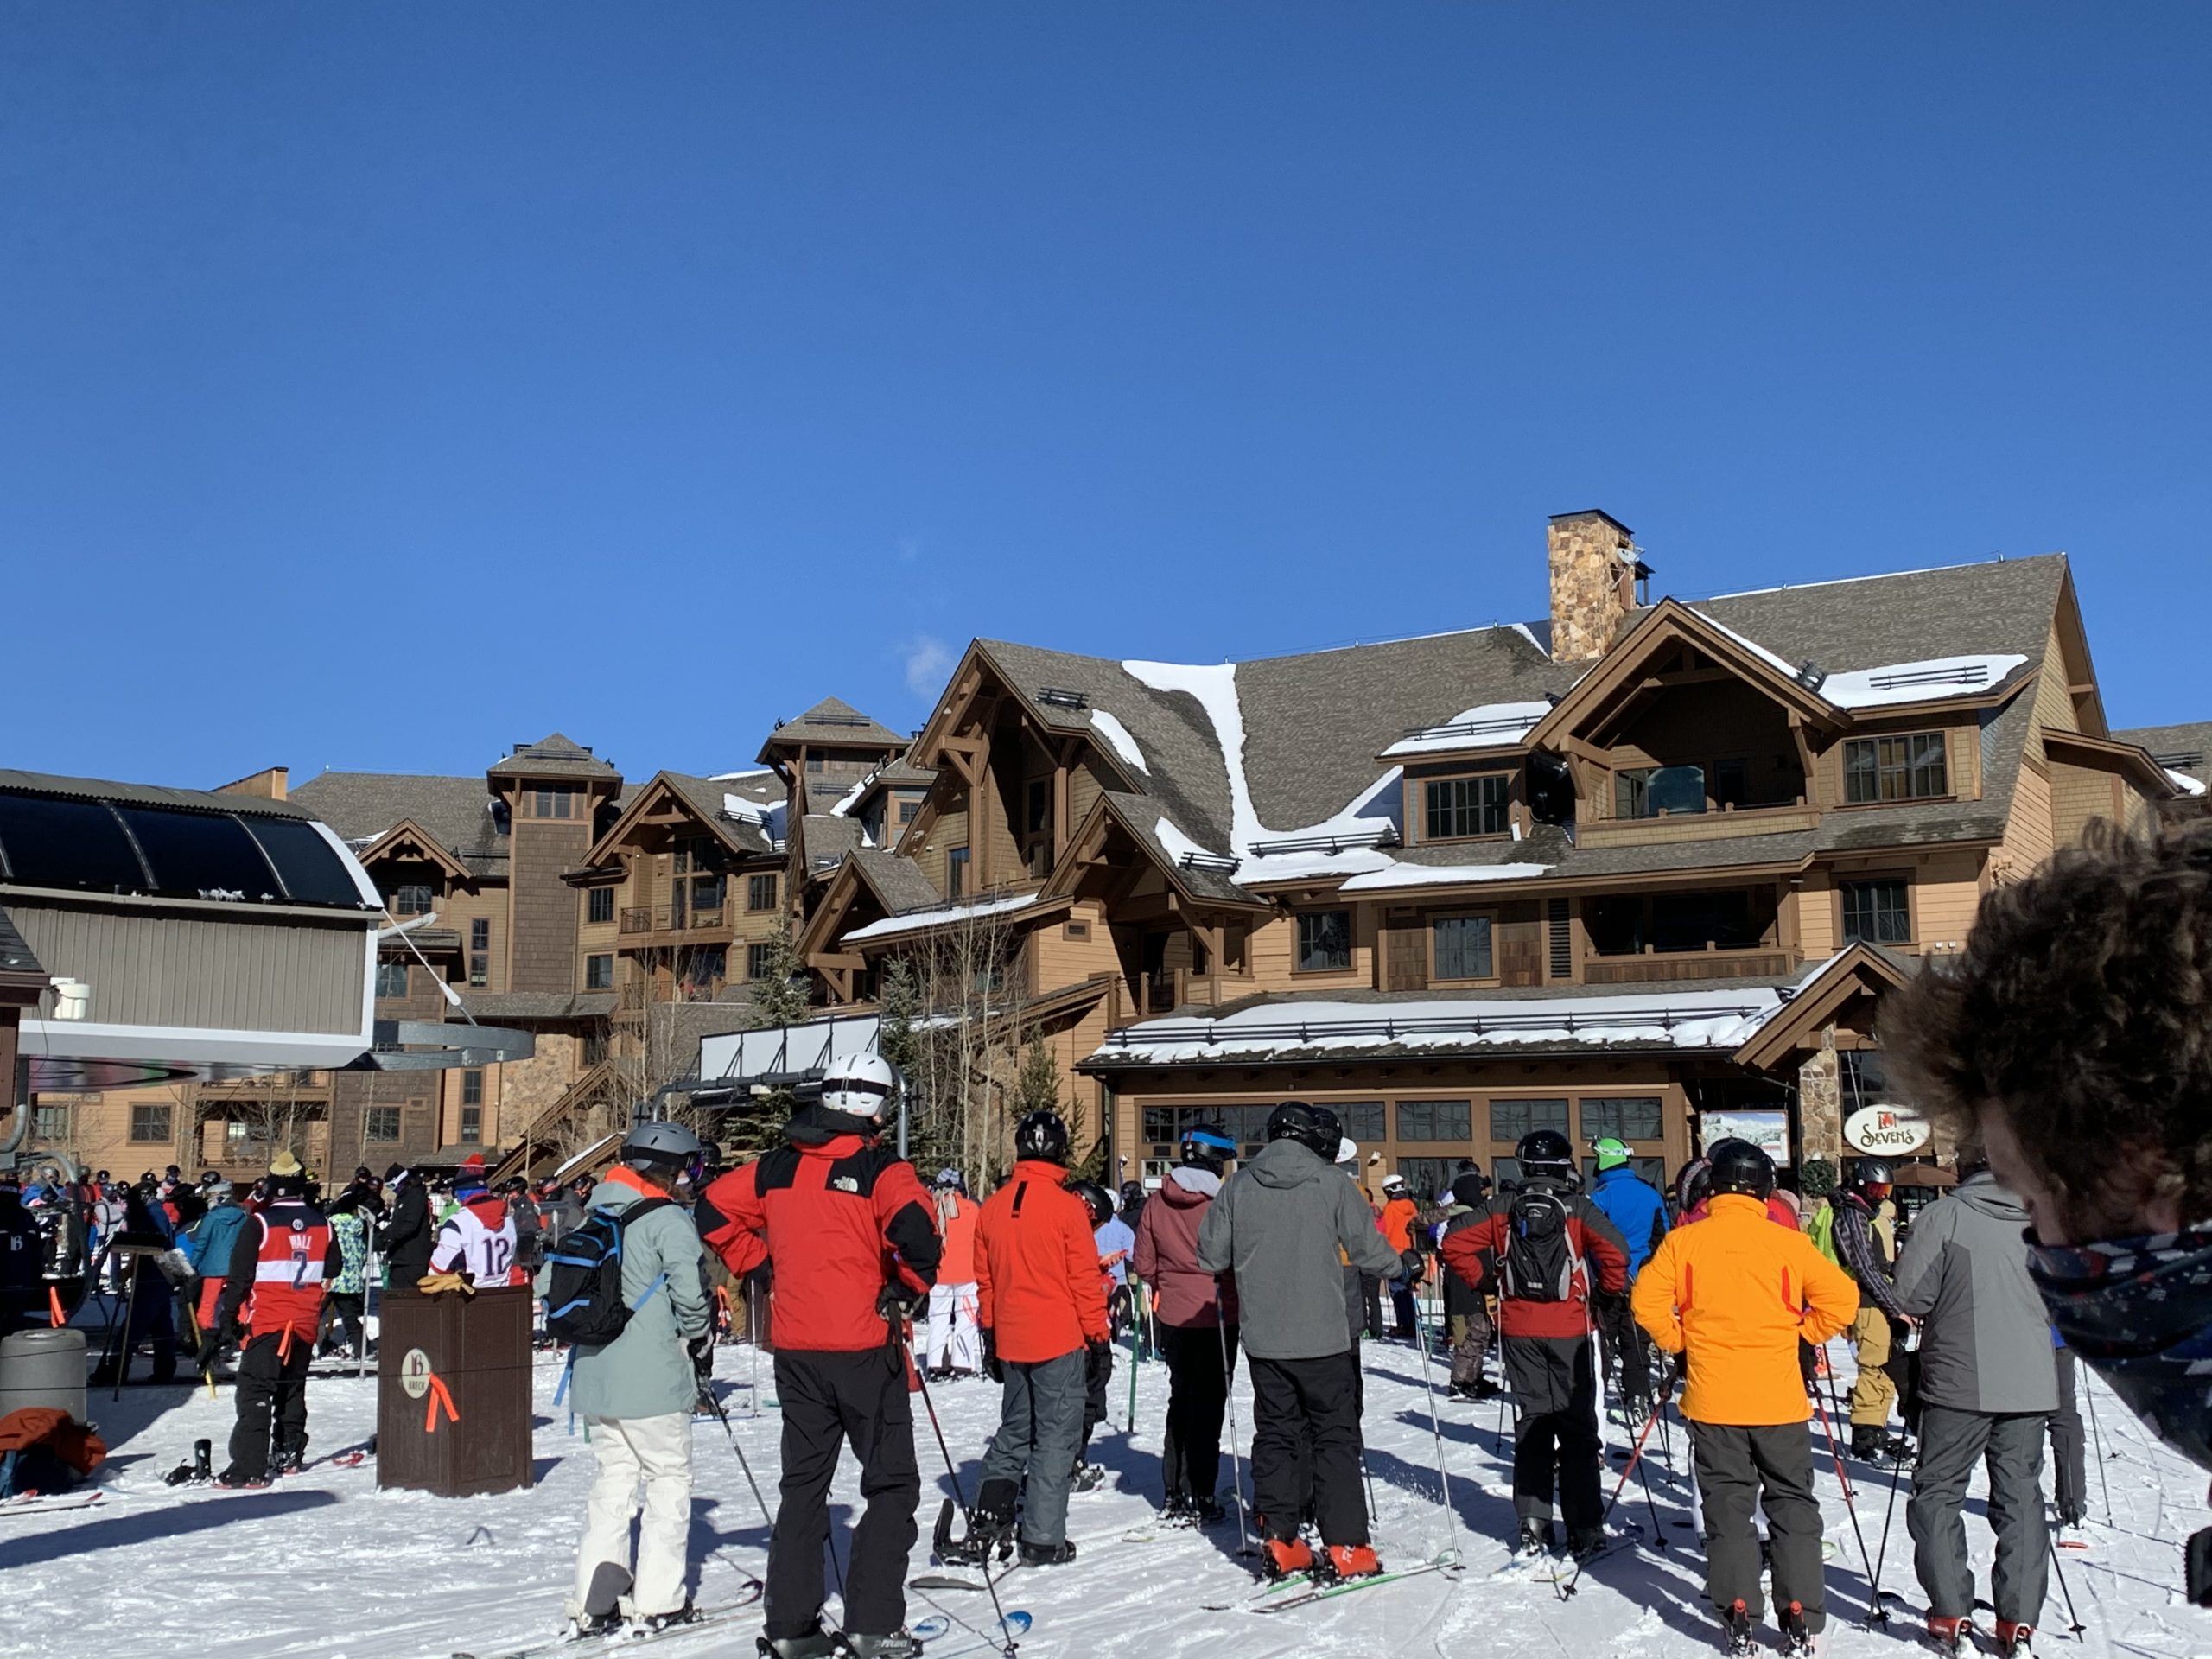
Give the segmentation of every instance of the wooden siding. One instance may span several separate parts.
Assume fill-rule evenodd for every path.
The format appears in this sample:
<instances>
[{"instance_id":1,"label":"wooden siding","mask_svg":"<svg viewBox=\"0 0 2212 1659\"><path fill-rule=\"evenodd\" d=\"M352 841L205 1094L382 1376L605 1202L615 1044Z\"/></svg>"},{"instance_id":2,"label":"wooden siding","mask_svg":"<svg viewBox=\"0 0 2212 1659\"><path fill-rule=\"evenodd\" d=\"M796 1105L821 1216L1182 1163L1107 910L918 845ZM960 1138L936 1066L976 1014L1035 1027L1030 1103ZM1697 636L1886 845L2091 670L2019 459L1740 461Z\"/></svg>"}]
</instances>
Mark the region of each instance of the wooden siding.
<instances>
[{"instance_id":1,"label":"wooden siding","mask_svg":"<svg viewBox=\"0 0 2212 1659\"><path fill-rule=\"evenodd\" d=\"M87 1020L94 1023L358 1034L362 1027L365 943L363 927L292 921L228 921L180 914L48 906L10 897L7 912L49 975L83 980L91 987Z\"/></svg>"},{"instance_id":2,"label":"wooden siding","mask_svg":"<svg viewBox=\"0 0 2212 1659\"><path fill-rule=\"evenodd\" d=\"M2015 788L2013 803L2003 844L2007 874L2014 880L2025 875L2049 858L2054 848L2050 782L2038 766L2024 763Z\"/></svg>"},{"instance_id":3,"label":"wooden siding","mask_svg":"<svg viewBox=\"0 0 2212 1659\"><path fill-rule=\"evenodd\" d=\"M2078 731L2080 723L2069 688L2069 675L2057 629L2055 626L2050 635L2036 687L2033 709L2035 728L2029 740L2029 753L2040 761L2046 755L2041 735L2044 730Z\"/></svg>"},{"instance_id":4,"label":"wooden siding","mask_svg":"<svg viewBox=\"0 0 2212 1659\"><path fill-rule=\"evenodd\" d=\"M589 821L523 820L514 825L512 878L512 990L569 992L578 986L580 971L577 950L578 893L561 880L562 870L581 865L590 844Z\"/></svg>"},{"instance_id":5,"label":"wooden siding","mask_svg":"<svg viewBox=\"0 0 2212 1659\"><path fill-rule=\"evenodd\" d=\"M2124 786L2117 774L2054 760L2051 764L2050 779L2053 842L2062 845L2075 842L2090 822L2097 819L2119 820L2123 811Z\"/></svg>"}]
</instances>

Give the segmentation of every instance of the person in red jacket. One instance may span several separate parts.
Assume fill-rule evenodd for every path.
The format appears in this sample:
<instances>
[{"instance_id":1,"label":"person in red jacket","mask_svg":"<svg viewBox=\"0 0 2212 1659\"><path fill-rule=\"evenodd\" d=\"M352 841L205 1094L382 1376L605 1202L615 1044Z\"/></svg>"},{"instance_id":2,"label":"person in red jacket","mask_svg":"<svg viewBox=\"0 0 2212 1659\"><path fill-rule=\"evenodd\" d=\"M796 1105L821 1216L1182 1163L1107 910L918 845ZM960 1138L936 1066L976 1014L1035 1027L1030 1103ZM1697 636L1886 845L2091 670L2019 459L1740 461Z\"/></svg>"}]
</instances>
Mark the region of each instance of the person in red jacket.
<instances>
[{"instance_id":1,"label":"person in red jacket","mask_svg":"<svg viewBox=\"0 0 2212 1659\"><path fill-rule=\"evenodd\" d=\"M296 1158L288 1150L276 1154L266 1178L270 1200L240 1227L232 1248L215 1328L241 1318L247 1330L236 1374L237 1421L229 1444L229 1465L215 1480L219 1486L251 1488L269 1484L273 1426L278 1471L301 1469L308 1440L305 1380L319 1332L327 1287L343 1268L341 1249L331 1224L306 1198L307 1179Z\"/></svg>"},{"instance_id":2,"label":"person in red jacket","mask_svg":"<svg viewBox=\"0 0 2212 1659\"><path fill-rule=\"evenodd\" d=\"M1217 1278L1197 1266L1198 1229L1221 1186L1223 1172L1236 1145L1219 1125L1202 1124L1184 1130L1179 1162L1140 1214L1133 1259L1135 1273L1158 1293L1154 1322L1172 1380L1162 1460L1167 1520L1203 1527L1220 1524L1225 1514L1217 1497L1222 1427L1238 1338L1233 1275Z\"/></svg>"},{"instance_id":3,"label":"person in red jacket","mask_svg":"<svg viewBox=\"0 0 2212 1659\"><path fill-rule=\"evenodd\" d=\"M1065 1515L1080 1441L1090 1369L1111 1357L1107 1301L1090 1214L1080 1198L1065 1188L1070 1135L1058 1114L1039 1110L1024 1117L1015 1130L1015 1169L985 1204L977 1227L976 1268L986 1368L1002 1386L1001 1423L987 1452L968 1546L979 1560L1014 1537L1016 1498L1022 1500L1019 1541L1021 1560L1034 1567L1072 1561L1075 1549L1065 1537Z\"/></svg>"},{"instance_id":4,"label":"person in red jacket","mask_svg":"<svg viewBox=\"0 0 2212 1659\"><path fill-rule=\"evenodd\" d=\"M785 1128L789 1144L712 1181L695 1207L701 1235L740 1279L766 1262L773 1262L774 1375L783 1416L781 1499L773 1532L765 1594L764 1651L779 1659L825 1659L840 1647L858 1659L908 1659L919 1645L905 1630L905 1577L920 1494L905 1352L906 1322L924 1306L937 1275L941 1245L930 1200L912 1166L879 1142L882 1117L896 1105L898 1073L874 1054L834 1058L823 1077L819 1104L804 1109ZM853 1535L846 1575L842 1633L823 1627L823 1553L830 1527L827 1495L847 1438L861 1460L865 1511Z\"/></svg>"},{"instance_id":5,"label":"person in red jacket","mask_svg":"<svg viewBox=\"0 0 2212 1659\"><path fill-rule=\"evenodd\" d=\"M1573 1149L1559 1131L1540 1128L1523 1137L1516 1150L1521 1179L1517 1192L1492 1199L1475 1221L1446 1232L1440 1246L1446 1266L1479 1295L1490 1283L1497 1287L1500 1350L1517 1414L1513 1480L1520 1554L1535 1555L1552 1550L1554 1484L1573 1554L1584 1556L1603 1546L1598 1384L1592 1301L1593 1289L1619 1297L1627 1287L1627 1250L1620 1234L1596 1205L1576 1193Z\"/></svg>"}]
</instances>

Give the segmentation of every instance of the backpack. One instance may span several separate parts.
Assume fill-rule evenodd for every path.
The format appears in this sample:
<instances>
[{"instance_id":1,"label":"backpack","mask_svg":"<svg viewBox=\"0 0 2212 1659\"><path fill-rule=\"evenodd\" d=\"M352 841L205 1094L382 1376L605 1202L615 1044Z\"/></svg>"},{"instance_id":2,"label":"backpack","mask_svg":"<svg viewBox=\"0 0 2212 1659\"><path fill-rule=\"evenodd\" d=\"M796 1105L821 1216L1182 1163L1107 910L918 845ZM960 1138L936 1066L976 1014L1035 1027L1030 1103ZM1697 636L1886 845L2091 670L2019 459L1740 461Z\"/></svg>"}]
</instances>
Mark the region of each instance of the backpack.
<instances>
[{"instance_id":1,"label":"backpack","mask_svg":"<svg viewBox=\"0 0 2212 1659\"><path fill-rule=\"evenodd\" d=\"M1503 1294L1510 1299L1541 1302L1565 1302L1572 1300L1573 1278L1581 1262L1572 1239L1567 1204L1560 1194L1542 1188L1525 1188L1515 1196L1508 1215L1508 1242L1501 1266Z\"/></svg>"},{"instance_id":2,"label":"backpack","mask_svg":"<svg viewBox=\"0 0 2212 1659\"><path fill-rule=\"evenodd\" d=\"M1834 1241L1835 1205L1834 1200L1817 1211L1807 1235L1817 1249L1833 1264L1842 1266Z\"/></svg>"},{"instance_id":3,"label":"backpack","mask_svg":"<svg viewBox=\"0 0 2212 1659\"><path fill-rule=\"evenodd\" d=\"M619 1216L604 1210L594 1210L583 1222L569 1230L547 1258L546 1332L557 1340L581 1346L603 1347L619 1338L632 1316L664 1282L658 1278L634 1306L625 1302L621 1293L623 1234L628 1224L645 1215L671 1204L667 1198L651 1198L634 1204Z\"/></svg>"}]
</instances>

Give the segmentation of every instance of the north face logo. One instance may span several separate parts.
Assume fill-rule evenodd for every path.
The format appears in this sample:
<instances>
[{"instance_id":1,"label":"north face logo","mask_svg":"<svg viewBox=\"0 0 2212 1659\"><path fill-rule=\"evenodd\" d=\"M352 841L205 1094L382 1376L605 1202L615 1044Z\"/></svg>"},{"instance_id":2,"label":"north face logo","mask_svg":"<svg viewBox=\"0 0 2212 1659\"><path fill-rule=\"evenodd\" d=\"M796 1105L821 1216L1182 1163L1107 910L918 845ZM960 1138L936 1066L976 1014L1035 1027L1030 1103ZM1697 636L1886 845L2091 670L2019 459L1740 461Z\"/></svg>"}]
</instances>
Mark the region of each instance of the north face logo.
<instances>
[{"instance_id":1,"label":"north face logo","mask_svg":"<svg viewBox=\"0 0 2212 1659\"><path fill-rule=\"evenodd\" d=\"M841 1176L833 1179L829 1185L835 1190L853 1194L858 1194L861 1189L858 1180L849 1176Z\"/></svg>"}]
</instances>

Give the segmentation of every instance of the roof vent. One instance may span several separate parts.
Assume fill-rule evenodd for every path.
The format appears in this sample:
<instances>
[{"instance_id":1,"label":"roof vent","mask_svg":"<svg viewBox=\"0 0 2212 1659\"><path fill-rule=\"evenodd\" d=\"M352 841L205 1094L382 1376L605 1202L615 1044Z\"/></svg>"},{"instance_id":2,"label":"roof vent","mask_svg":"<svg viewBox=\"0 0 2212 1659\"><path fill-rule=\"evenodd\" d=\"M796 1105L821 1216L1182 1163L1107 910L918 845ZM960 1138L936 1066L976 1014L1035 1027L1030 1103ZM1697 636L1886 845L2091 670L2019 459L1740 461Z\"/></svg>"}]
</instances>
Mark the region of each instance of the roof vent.
<instances>
[{"instance_id":1,"label":"roof vent","mask_svg":"<svg viewBox=\"0 0 2212 1659\"><path fill-rule=\"evenodd\" d=\"M1080 691L1052 687L1044 687L1038 690L1036 698L1039 703L1048 706L1074 709L1087 709L1090 702L1087 694Z\"/></svg>"},{"instance_id":2,"label":"roof vent","mask_svg":"<svg viewBox=\"0 0 2212 1659\"><path fill-rule=\"evenodd\" d=\"M2193 772L2201 768L2204 761L2204 753L2201 750L2190 750L2153 754L2152 758L2157 764L2168 770Z\"/></svg>"},{"instance_id":3,"label":"roof vent","mask_svg":"<svg viewBox=\"0 0 2212 1659\"><path fill-rule=\"evenodd\" d=\"M1818 666L1814 661L1808 659L1801 664L1795 676L1796 682L1808 690L1818 693L1828 677L1827 672Z\"/></svg>"}]
</instances>

